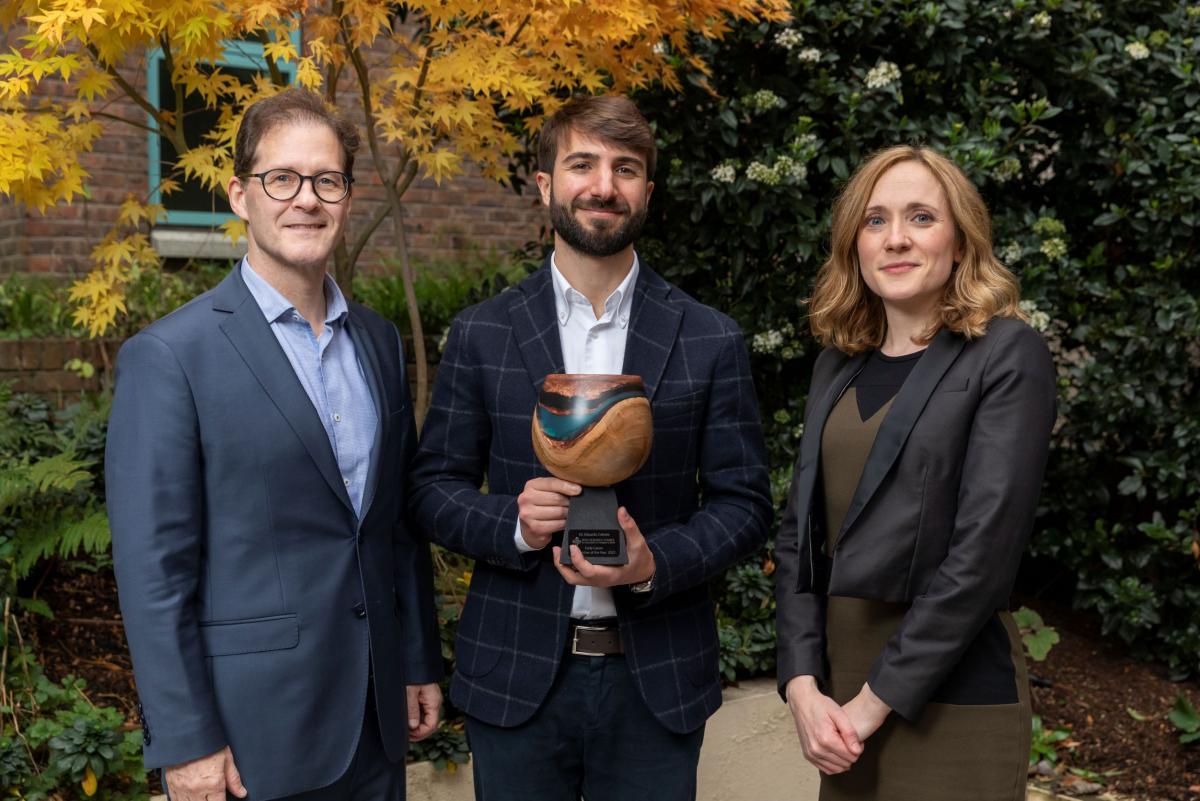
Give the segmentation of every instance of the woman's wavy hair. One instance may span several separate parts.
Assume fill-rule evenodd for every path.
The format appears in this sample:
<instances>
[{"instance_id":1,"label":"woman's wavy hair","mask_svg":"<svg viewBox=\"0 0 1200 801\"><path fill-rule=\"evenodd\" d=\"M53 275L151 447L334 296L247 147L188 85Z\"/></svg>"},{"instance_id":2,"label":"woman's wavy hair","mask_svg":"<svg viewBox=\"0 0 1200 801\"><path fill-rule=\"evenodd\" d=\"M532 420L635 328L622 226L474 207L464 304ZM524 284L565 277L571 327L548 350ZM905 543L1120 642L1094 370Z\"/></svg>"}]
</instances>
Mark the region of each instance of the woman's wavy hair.
<instances>
[{"instance_id":1,"label":"woman's wavy hair","mask_svg":"<svg viewBox=\"0 0 1200 801\"><path fill-rule=\"evenodd\" d=\"M962 170L943 155L925 146L897 145L879 151L860 165L840 194L832 210L831 254L820 268L812 297L808 299L810 328L818 342L850 354L881 346L886 329L886 317L881 299L867 286L861 275L857 249L857 239L869 198L880 176L900 162L916 161L929 169L945 191L962 256L947 283L936 317L920 340L927 343L943 326L969 339L983 335L992 317L1025 317L1019 308L1018 280L993 254L990 218L984 201Z\"/></svg>"}]
</instances>

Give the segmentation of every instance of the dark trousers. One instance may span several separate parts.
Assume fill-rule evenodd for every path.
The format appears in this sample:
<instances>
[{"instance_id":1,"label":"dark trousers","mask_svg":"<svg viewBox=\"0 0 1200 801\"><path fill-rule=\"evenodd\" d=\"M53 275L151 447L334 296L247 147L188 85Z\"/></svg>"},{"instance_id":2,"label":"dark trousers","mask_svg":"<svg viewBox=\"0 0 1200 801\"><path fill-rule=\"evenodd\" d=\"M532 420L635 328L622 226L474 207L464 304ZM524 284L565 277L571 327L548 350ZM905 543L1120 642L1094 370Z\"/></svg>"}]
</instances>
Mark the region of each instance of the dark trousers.
<instances>
[{"instance_id":1,"label":"dark trousers","mask_svg":"<svg viewBox=\"0 0 1200 801\"><path fill-rule=\"evenodd\" d=\"M373 689L369 682L363 726L358 745L347 771L333 784L323 788L285 797L279 801L405 801L406 764L403 760L398 763L389 762L382 744Z\"/></svg>"},{"instance_id":2,"label":"dark trousers","mask_svg":"<svg viewBox=\"0 0 1200 801\"><path fill-rule=\"evenodd\" d=\"M477 801L614 801L694 801L696 794L696 771L704 728L682 735L668 731L651 715L635 686L623 656L589 657L566 655L547 698L532 719L517 727L501 728L467 717L467 735L471 750Z\"/></svg>"}]
</instances>

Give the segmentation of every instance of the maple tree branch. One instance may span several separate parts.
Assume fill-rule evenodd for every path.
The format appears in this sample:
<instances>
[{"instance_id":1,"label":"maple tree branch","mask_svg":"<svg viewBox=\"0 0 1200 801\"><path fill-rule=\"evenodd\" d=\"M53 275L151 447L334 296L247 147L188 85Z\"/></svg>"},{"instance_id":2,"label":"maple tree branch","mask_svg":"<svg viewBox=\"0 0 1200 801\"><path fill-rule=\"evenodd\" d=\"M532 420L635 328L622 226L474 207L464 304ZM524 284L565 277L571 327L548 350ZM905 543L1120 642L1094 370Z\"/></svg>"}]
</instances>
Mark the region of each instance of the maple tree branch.
<instances>
[{"instance_id":1,"label":"maple tree branch","mask_svg":"<svg viewBox=\"0 0 1200 801\"><path fill-rule=\"evenodd\" d=\"M427 404L428 386L428 368L423 329L416 299L413 273L407 246L403 216L402 193L395 182L388 179L388 171L380 146L371 89L369 72L360 50L353 46L343 18L340 27L341 35L350 56L350 60L358 79L363 105L368 143L377 173L383 181L395 229L397 249L400 257L400 270L413 342L413 354L416 367L417 387L414 408L417 427L421 426ZM416 173L416 159L408 158L404 163L406 172ZM405 190L411 181L411 176L405 183Z\"/></svg>"},{"instance_id":2,"label":"maple tree branch","mask_svg":"<svg viewBox=\"0 0 1200 801\"><path fill-rule=\"evenodd\" d=\"M527 14L522 20L506 44L509 47L513 46L530 21L532 14Z\"/></svg>"},{"instance_id":3,"label":"maple tree branch","mask_svg":"<svg viewBox=\"0 0 1200 801\"><path fill-rule=\"evenodd\" d=\"M169 41L165 33L161 33L159 38L160 48L163 54L164 66L169 76L174 95L175 107L173 114L173 126L174 136L170 137L178 155L182 155L185 151L189 149L186 143L183 124L185 100L185 92L181 91L182 87L176 86L174 80L175 64Z\"/></svg>"},{"instance_id":4,"label":"maple tree branch","mask_svg":"<svg viewBox=\"0 0 1200 801\"><path fill-rule=\"evenodd\" d=\"M280 70L274 58L266 54L266 48L271 42L266 30L262 28L257 28L257 36L264 49L263 54L263 58L267 66L273 84L280 87L286 86L286 83Z\"/></svg>"},{"instance_id":5,"label":"maple tree branch","mask_svg":"<svg viewBox=\"0 0 1200 801\"><path fill-rule=\"evenodd\" d=\"M95 64L109 75L132 101L146 111L159 125L158 133L166 134L170 137L170 132L161 111L152 104L113 67L102 60L95 46L89 43L86 47ZM139 125L127 120L122 120L134 125ZM148 128L150 126L138 126ZM173 137L171 142L175 144Z\"/></svg>"},{"instance_id":6,"label":"maple tree branch","mask_svg":"<svg viewBox=\"0 0 1200 801\"><path fill-rule=\"evenodd\" d=\"M156 134L160 133L161 131L147 124L142 123L117 115L105 112L96 111L92 111L89 116L113 120L124 124Z\"/></svg>"},{"instance_id":7,"label":"maple tree branch","mask_svg":"<svg viewBox=\"0 0 1200 801\"><path fill-rule=\"evenodd\" d=\"M392 206L388 203L380 206L366 228L361 232L348 256L350 264L356 263L371 236L388 216ZM416 163L403 154L402 158L392 182L397 188L397 194L402 196L416 175L417 167Z\"/></svg>"}]
</instances>

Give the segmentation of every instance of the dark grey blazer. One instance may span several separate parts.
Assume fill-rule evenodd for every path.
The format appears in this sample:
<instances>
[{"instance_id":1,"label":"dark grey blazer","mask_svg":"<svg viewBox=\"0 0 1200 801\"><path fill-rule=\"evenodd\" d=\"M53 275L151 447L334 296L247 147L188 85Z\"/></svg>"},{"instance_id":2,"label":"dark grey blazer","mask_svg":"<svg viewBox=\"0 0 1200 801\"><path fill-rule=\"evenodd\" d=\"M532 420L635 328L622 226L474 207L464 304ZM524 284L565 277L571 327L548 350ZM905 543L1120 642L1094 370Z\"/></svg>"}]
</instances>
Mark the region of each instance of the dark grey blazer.
<instances>
[{"instance_id":1,"label":"dark grey blazer","mask_svg":"<svg viewBox=\"0 0 1200 801\"><path fill-rule=\"evenodd\" d=\"M178 764L230 746L250 796L261 801L325 786L345 773L362 727L370 659L383 742L390 760L405 759L407 738L405 684L437 681L442 671L434 613L428 546L412 538L404 521L405 469L415 449L415 433L400 341L392 324L351 302L348 327L380 417L360 520L356 519L325 429L237 268L221 284L133 337L121 348L106 451L106 488L120 601L143 713L145 765L149 768Z\"/></svg>"},{"instance_id":2,"label":"dark grey blazer","mask_svg":"<svg viewBox=\"0 0 1200 801\"><path fill-rule=\"evenodd\" d=\"M765 450L745 345L734 322L667 283L643 263L636 280L623 371L643 378L653 412L654 442L648 462L633 477L616 485L616 494L637 522L657 563L653 591L640 596L620 587L613 591L626 655L636 685L651 712L670 731L697 730L721 704L717 629L707 581L764 543L771 511ZM451 687L452 703L478 719L503 727L517 726L533 716L552 686L564 651L574 591L551 564L551 548L524 554L516 548L517 497L531 477L549 475L532 450L531 421L543 377L564 369L550 270L548 264L517 286L459 314L451 328L411 476L416 513L424 531L437 543L476 560L456 639L456 671Z\"/></svg>"},{"instance_id":3,"label":"dark grey blazer","mask_svg":"<svg viewBox=\"0 0 1200 801\"><path fill-rule=\"evenodd\" d=\"M824 555L818 485L822 429L835 403L866 362L866 353L851 357L829 347L815 364L806 412L804 433L786 508L776 542L777 581L778 677L780 692L797 674L826 678L824 598L829 594L911 604L899 628L874 663L868 681L875 693L905 719L916 718L996 611L1005 609L1035 514L1055 413L1055 371L1043 337L1020 320L996 318L984 336L970 341L944 329L937 334L897 395L878 432L832 554Z\"/></svg>"}]
</instances>

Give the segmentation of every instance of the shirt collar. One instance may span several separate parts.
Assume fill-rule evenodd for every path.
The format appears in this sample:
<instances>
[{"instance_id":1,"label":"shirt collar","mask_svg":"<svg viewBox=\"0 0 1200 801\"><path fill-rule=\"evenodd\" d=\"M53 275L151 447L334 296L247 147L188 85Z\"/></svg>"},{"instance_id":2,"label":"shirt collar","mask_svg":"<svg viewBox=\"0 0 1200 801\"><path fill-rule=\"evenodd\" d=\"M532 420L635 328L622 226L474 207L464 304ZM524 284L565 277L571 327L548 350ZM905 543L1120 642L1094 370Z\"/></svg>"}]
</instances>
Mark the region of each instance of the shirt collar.
<instances>
[{"instance_id":1,"label":"shirt collar","mask_svg":"<svg viewBox=\"0 0 1200 801\"><path fill-rule=\"evenodd\" d=\"M278 290L254 271L247 258L243 258L240 269L243 280L269 323L277 322L296 309ZM344 296L331 276L326 272L323 279L324 292L326 301L326 315L325 324L330 325L341 322L348 313L348 306Z\"/></svg>"},{"instance_id":2,"label":"shirt collar","mask_svg":"<svg viewBox=\"0 0 1200 801\"><path fill-rule=\"evenodd\" d=\"M605 312L601 320L610 320L623 328L627 327L630 317L633 298L633 289L639 269L639 261L635 251L631 268L620 284L605 301ZM554 253L552 251L550 267L555 290L554 294L557 319L561 327L567 324L576 307L591 309L591 305L584 295L573 288L557 267Z\"/></svg>"}]
</instances>

